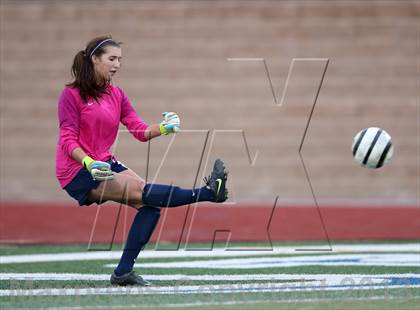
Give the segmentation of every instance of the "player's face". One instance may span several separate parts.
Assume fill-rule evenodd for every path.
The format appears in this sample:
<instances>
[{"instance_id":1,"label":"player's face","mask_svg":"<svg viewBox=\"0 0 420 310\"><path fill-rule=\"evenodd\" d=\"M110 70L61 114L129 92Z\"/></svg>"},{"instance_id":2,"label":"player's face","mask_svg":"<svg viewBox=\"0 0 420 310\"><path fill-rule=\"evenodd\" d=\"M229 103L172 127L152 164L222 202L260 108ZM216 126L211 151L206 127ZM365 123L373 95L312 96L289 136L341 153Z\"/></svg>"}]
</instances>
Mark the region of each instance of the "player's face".
<instances>
[{"instance_id":1,"label":"player's face","mask_svg":"<svg viewBox=\"0 0 420 310\"><path fill-rule=\"evenodd\" d=\"M112 80L112 78L121 67L121 48L114 46L106 46L105 49L105 53L98 57L94 55L92 58L94 65L95 72L98 79L103 81L108 82Z\"/></svg>"}]
</instances>

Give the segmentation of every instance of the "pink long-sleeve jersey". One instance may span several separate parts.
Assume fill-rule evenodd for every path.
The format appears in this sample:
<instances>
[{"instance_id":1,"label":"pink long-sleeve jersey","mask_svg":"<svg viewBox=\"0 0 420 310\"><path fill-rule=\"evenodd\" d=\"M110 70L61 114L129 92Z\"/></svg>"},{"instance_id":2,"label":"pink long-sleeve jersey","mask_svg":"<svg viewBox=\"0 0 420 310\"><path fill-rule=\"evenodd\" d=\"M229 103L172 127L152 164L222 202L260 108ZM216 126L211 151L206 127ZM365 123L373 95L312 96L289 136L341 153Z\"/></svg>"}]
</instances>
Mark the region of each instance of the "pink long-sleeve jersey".
<instances>
[{"instance_id":1,"label":"pink long-sleeve jersey","mask_svg":"<svg viewBox=\"0 0 420 310\"><path fill-rule=\"evenodd\" d=\"M95 160L105 161L114 156L111 153L110 149L116 139L120 122L125 125L132 135L140 141L147 141L144 133L148 126L137 114L129 100L122 90L118 87L110 85L108 89L108 94L104 94L98 101L90 100L87 103L82 101L78 89L69 87L64 89L59 99L58 107L59 129L59 136L56 155L56 175L61 187L65 187L75 177L79 170L83 168L81 164L73 159L71 156L73 150L78 147L82 148L87 154Z\"/></svg>"}]
</instances>

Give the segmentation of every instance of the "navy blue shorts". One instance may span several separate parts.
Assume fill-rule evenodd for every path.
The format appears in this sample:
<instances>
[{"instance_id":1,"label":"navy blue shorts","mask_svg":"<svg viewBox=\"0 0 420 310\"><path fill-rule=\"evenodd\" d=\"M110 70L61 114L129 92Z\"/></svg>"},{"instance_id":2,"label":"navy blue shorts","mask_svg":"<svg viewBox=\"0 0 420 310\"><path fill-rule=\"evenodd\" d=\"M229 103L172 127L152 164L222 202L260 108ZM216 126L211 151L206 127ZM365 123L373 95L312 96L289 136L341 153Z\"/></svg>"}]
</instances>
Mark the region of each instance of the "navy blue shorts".
<instances>
[{"instance_id":1,"label":"navy blue shorts","mask_svg":"<svg viewBox=\"0 0 420 310\"><path fill-rule=\"evenodd\" d=\"M80 206L85 205L89 205L95 202L93 202L88 200L88 195L91 190L97 188L102 181L95 181L91 175L86 169L82 168L76 175L68 185L64 188L71 197L77 200ZM106 161L111 165L111 170L117 173L121 172L128 169L128 168L121 163L115 160L111 160Z\"/></svg>"}]
</instances>

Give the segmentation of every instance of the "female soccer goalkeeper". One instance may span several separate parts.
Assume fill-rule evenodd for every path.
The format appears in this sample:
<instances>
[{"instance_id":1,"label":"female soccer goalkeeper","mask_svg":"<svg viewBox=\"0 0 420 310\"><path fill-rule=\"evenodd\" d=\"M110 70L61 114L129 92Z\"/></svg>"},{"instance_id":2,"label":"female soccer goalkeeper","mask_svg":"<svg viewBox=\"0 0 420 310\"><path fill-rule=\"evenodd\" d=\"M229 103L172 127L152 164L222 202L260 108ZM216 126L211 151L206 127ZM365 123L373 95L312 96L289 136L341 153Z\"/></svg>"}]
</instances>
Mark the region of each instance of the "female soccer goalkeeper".
<instances>
[{"instance_id":1,"label":"female soccer goalkeeper","mask_svg":"<svg viewBox=\"0 0 420 310\"><path fill-rule=\"evenodd\" d=\"M161 123L149 125L138 116L123 90L111 83L113 77L121 67L121 50L120 43L113 40L111 36L96 37L88 43L85 49L78 52L73 60L72 71L73 81L65 87L59 99L58 107L59 125L59 138L56 157L56 175L62 188L81 205L99 204L107 200L125 203L138 210L131 227L121 259L110 280L113 285L149 285L149 283L134 272L133 267L135 260L148 241L160 217L160 208L181 206L201 201L224 202L227 198L226 182L227 176L223 162L219 159L215 161L212 173L203 188L183 189L170 185L148 184L135 173L117 160L110 150L111 145L115 142L120 122L125 125L133 136L143 142L161 135L172 134L180 128L180 119L175 112L163 113L164 118Z\"/></svg>"}]
</instances>

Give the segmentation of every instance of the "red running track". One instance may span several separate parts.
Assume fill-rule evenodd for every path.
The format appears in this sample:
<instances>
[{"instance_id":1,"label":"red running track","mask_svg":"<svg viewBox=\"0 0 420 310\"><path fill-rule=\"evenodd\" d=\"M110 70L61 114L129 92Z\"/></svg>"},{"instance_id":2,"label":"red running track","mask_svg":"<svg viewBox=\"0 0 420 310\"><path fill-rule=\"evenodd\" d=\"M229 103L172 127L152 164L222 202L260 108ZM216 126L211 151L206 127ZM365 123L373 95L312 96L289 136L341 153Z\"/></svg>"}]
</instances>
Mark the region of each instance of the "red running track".
<instances>
[{"instance_id":1,"label":"red running track","mask_svg":"<svg viewBox=\"0 0 420 310\"><path fill-rule=\"evenodd\" d=\"M316 208L311 206L278 206L273 210L273 206L261 205L223 205L199 204L198 206L182 207L163 210L159 224L152 237L152 241L165 242L209 242L213 240L250 241L254 242L285 241L327 241L326 235ZM80 207L73 205L40 204L28 203L1 203L0 208L0 244L61 244L84 243L107 243L124 241L135 211L123 206L117 223L119 205L106 204L101 207ZM319 208L330 240L420 240L420 207L393 206L373 207L329 206Z\"/></svg>"}]
</instances>

